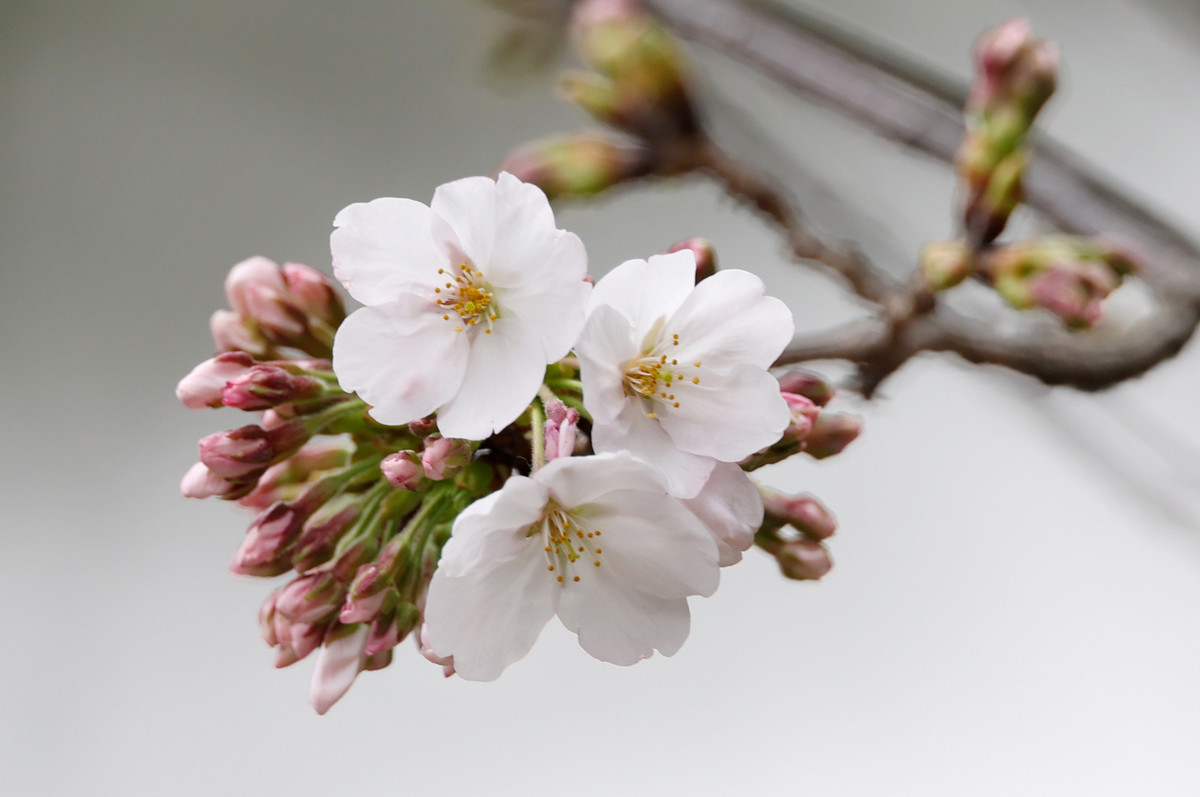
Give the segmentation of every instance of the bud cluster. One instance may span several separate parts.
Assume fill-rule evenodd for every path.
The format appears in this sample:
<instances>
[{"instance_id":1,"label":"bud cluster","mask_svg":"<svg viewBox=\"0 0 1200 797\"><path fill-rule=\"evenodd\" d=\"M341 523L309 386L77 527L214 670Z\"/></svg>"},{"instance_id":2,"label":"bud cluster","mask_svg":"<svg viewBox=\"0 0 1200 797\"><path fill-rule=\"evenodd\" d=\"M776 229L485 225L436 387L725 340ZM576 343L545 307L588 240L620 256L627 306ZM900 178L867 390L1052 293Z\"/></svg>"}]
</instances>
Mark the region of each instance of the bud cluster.
<instances>
[{"instance_id":1,"label":"bud cluster","mask_svg":"<svg viewBox=\"0 0 1200 797\"><path fill-rule=\"evenodd\" d=\"M778 442L754 454L742 461L741 466L748 471L781 461L797 454L802 453L819 460L839 454L858 437L862 428L861 418L847 413L831 412L824 409L834 396L834 388L820 377L803 369L795 369L779 377L780 391L791 413L791 422Z\"/></svg>"}]
</instances>

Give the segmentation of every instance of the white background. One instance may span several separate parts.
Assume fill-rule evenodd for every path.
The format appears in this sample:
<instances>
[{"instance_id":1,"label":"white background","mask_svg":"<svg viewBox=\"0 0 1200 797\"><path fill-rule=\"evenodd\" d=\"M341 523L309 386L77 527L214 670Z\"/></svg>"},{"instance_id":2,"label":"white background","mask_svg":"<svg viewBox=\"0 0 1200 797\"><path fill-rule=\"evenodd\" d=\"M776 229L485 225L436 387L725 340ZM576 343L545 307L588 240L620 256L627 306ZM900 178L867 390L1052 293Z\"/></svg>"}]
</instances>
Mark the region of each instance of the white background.
<instances>
[{"instance_id":1,"label":"white background","mask_svg":"<svg viewBox=\"0 0 1200 797\"><path fill-rule=\"evenodd\" d=\"M512 146L545 133L585 127L584 117L553 98L553 70L523 81L488 76L487 52L508 23L488 6L469 2L8 2L0 4L0 491L0 581L7 621L0 654L0 795L435 794L1191 795L1200 792L1200 356L1197 344L1144 379L1099 397L1044 390L1019 377L931 356L909 364L863 412L867 433L841 458L785 466L766 477L781 489L813 491L839 515L835 571L820 584L785 582L757 551L727 572L715 597L693 603L693 634L679 655L621 669L590 660L561 627L550 626L533 652L490 685L447 680L405 643L388 670L366 674L325 718L307 706L310 661L276 672L256 630L256 608L271 586L225 570L248 519L230 505L182 500L176 490L201 435L242 422L235 414L185 412L173 399L174 382L211 351L206 328L228 266L255 253L327 268L330 219L344 204L389 194L428 200L437 183L489 171ZM1199 232L1200 12L1191 0L1012 2L825 0L829 13L962 77L971 40L985 27L1023 12L1064 48L1067 87L1048 110L1048 128L1194 235ZM893 268L904 269L921 241L948 234L951 176L939 166L909 158L780 93L722 58L695 51L722 135L763 159L801 159L783 171L830 230L857 237ZM705 182L643 188L559 212L559 223L582 235L597 273L694 233L712 237L725 265L754 269L793 304L800 327L819 329L849 312L840 289L783 263L776 238ZM823 183L843 196L857 223L822 192Z\"/></svg>"}]
</instances>

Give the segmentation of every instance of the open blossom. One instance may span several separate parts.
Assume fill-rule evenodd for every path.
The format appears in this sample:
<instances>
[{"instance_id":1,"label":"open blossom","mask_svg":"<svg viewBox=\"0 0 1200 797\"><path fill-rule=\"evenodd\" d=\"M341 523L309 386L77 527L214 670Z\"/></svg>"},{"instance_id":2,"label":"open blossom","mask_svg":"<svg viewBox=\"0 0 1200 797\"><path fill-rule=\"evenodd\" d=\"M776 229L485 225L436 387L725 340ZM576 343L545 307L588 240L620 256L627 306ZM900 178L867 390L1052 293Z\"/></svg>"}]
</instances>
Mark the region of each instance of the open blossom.
<instances>
[{"instance_id":1,"label":"open blossom","mask_svg":"<svg viewBox=\"0 0 1200 797\"><path fill-rule=\"evenodd\" d=\"M672 494L689 499L697 494L718 462L735 462L777 441L792 417L775 380L766 370L791 339L794 330L790 311L780 300L767 296L760 278L741 270L724 270L695 285L695 259L690 249L623 263L599 281L591 295L588 320L575 349L580 358L585 405L593 417L593 445L599 453L626 450L662 471Z\"/></svg>"},{"instance_id":2,"label":"open blossom","mask_svg":"<svg viewBox=\"0 0 1200 797\"><path fill-rule=\"evenodd\" d=\"M331 244L335 274L354 298L367 305L342 322L335 339L333 365L341 385L372 405L371 416L385 425L406 424L438 411L438 427L446 437L481 440L517 419L537 392L546 365L568 354L582 325L587 294L585 249L576 235L556 228L550 205L541 190L503 172L496 181L483 177L466 178L438 187L430 207L409 199L383 198L348 206L337 215Z\"/></svg>"},{"instance_id":3,"label":"open blossom","mask_svg":"<svg viewBox=\"0 0 1200 797\"><path fill-rule=\"evenodd\" d=\"M515 476L500 490L472 504L458 516L428 591L423 638L432 656L442 661L452 657L456 673L470 680L491 680L529 651L545 624L556 614L592 657L627 666L658 652L672 656L687 638L690 621L687 596L713 594L719 582L718 555L712 534L682 502L669 495L653 469L625 453L555 459L529 477Z\"/></svg>"}]
</instances>

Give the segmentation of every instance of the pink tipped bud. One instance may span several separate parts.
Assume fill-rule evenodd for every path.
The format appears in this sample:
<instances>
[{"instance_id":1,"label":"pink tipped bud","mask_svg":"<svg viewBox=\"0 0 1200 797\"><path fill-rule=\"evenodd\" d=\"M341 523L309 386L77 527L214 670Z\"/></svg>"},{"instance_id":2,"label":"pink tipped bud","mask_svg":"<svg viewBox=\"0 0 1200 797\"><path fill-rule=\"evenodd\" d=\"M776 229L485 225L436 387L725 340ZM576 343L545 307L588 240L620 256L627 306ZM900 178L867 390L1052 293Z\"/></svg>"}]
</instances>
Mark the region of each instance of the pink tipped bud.
<instances>
[{"instance_id":1,"label":"pink tipped bud","mask_svg":"<svg viewBox=\"0 0 1200 797\"><path fill-rule=\"evenodd\" d=\"M816 418L804 445L805 452L817 459L823 459L838 454L858 437L862 429L862 420L857 416L847 414L823 412Z\"/></svg>"},{"instance_id":2,"label":"pink tipped bud","mask_svg":"<svg viewBox=\"0 0 1200 797\"><path fill-rule=\"evenodd\" d=\"M244 481L261 474L271 462L275 455L275 450L270 441L268 432L259 426L249 425L233 430L214 433L199 440L200 460L217 476L232 481Z\"/></svg>"},{"instance_id":3,"label":"pink tipped bud","mask_svg":"<svg viewBox=\"0 0 1200 797\"><path fill-rule=\"evenodd\" d=\"M833 387L819 375L802 369L795 369L778 378L781 393L789 393L805 397L819 407L825 406L833 397L835 392Z\"/></svg>"},{"instance_id":4,"label":"pink tipped bud","mask_svg":"<svg viewBox=\"0 0 1200 797\"><path fill-rule=\"evenodd\" d=\"M329 572L323 572L300 576L285 585L276 599L275 611L293 623L310 624L318 623L334 615L340 606L346 588Z\"/></svg>"},{"instance_id":5,"label":"pink tipped bud","mask_svg":"<svg viewBox=\"0 0 1200 797\"><path fill-rule=\"evenodd\" d=\"M555 136L534 141L512 152L501 163L499 171L508 172L524 181L538 186L551 199L563 196L583 196L594 195L632 179L650 174L653 166L649 154L643 147L599 133L586 133Z\"/></svg>"},{"instance_id":6,"label":"pink tipped bud","mask_svg":"<svg viewBox=\"0 0 1200 797\"><path fill-rule=\"evenodd\" d=\"M785 542L775 554L781 571L786 578L797 580L819 580L832 569L833 564L828 552L819 542L806 539Z\"/></svg>"},{"instance_id":7,"label":"pink tipped bud","mask_svg":"<svg viewBox=\"0 0 1200 797\"><path fill-rule=\"evenodd\" d=\"M238 499L246 495L253 487L253 483L242 483L234 482L216 475L203 462L197 462L190 468L181 481L180 490L184 497L193 498L200 498L217 497L228 500Z\"/></svg>"},{"instance_id":8,"label":"pink tipped bud","mask_svg":"<svg viewBox=\"0 0 1200 797\"><path fill-rule=\"evenodd\" d=\"M251 524L230 565L230 570L236 574L266 577L282 574L292 568L289 553L297 539L303 523L303 514L292 505L280 502L260 513Z\"/></svg>"},{"instance_id":9,"label":"pink tipped bud","mask_svg":"<svg viewBox=\"0 0 1200 797\"><path fill-rule=\"evenodd\" d=\"M286 667L305 658L320 646L328 628L328 623L313 624L293 623L276 611L272 619L275 634L278 644L274 666L278 668Z\"/></svg>"},{"instance_id":10,"label":"pink tipped bud","mask_svg":"<svg viewBox=\"0 0 1200 797\"><path fill-rule=\"evenodd\" d=\"M717 269L715 250L712 245L707 239L699 237L690 237L674 244L668 249L668 254L684 250L691 251L695 257L696 269L696 275L695 279L697 283L702 280L715 274Z\"/></svg>"},{"instance_id":11,"label":"pink tipped bud","mask_svg":"<svg viewBox=\"0 0 1200 797\"><path fill-rule=\"evenodd\" d=\"M366 647L367 655L375 655L395 647L421 622L421 614L415 605L407 601L400 601L390 610L375 620L372 624Z\"/></svg>"},{"instance_id":12,"label":"pink tipped bud","mask_svg":"<svg viewBox=\"0 0 1200 797\"><path fill-rule=\"evenodd\" d=\"M288 339L302 335L305 330L303 315L291 304L287 285L281 267L265 257L253 257L234 266L226 279L225 290L231 306L243 319L252 319L267 336Z\"/></svg>"},{"instance_id":13,"label":"pink tipped bud","mask_svg":"<svg viewBox=\"0 0 1200 797\"><path fill-rule=\"evenodd\" d=\"M227 382L242 375L254 365L254 359L243 351L222 353L199 364L177 384L176 393L178 400L188 409L216 408L222 406L222 392Z\"/></svg>"},{"instance_id":14,"label":"pink tipped bud","mask_svg":"<svg viewBox=\"0 0 1200 797\"><path fill-rule=\"evenodd\" d=\"M230 352L241 351L257 356L263 356L270 347L258 332L256 327L250 324L235 312L224 310L216 310L210 318L210 330L216 350L220 352Z\"/></svg>"},{"instance_id":15,"label":"pink tipped bud","mask_svg":"<svg viewBox=\"0 0 1200 797\"><path fill-rule=\"evenodd\" d=\"M361 501L359 496L351 494L338 496L321 506L305 521L291 556L291 561L298 573L304 573L327 562L334 556L339 541L354 525L361 513Z\"/></svg>"},{"instance_id":16,"label":"pink tipped bud","mask_svg":"<svg viewBox=\"0 0 1200 797\"><path fill-rule=\"evenodd\" d=\"M319 395L323 386L318 380L302 376L295 376L282 368L271 365L258 365L231 379L222 390L222 400L226 406L248 411L265 410L287 402L298 401Z\"/></svg>"},{"instance_id":17,"label":"pink tipped bud","mask_svg":"<svg viewBox=\"0 0 1200 797\"><path fill-rule=\"evenodd\" d=\"M819 540L826 539L835 533L837 526L836 520L827 508L811 495L790 496L763 490L763 501L766 514L792 527L807 536Z\"/></svg>"},{"instance_id":18,"label":"pink tipped bud","mask_svg":"<svg viewBox=\"0 0 1200 797\"><path fill-rule=\"evenodd\" d=\"M334 626L326 636L314 667L310 691L312 707L322 715L346 694L365 665L368 630L366 626Z\"/></svg>"},{"instance_id":19,"label":"pink tipped bud","mask_svg":"<svg viewBox=\"0 0 1200 797\"><path fill-rule=\"evenodd\" d=\"M329 279L312 267L297 263L285 263L282 267L283 277L294 304L306 315L319 321L332 328L336 328L346 316L345 309L342 301Z\"/></svg>"},{"instance_id":20,"label":"pink tipped bud","mask_svg":"<svg viewBox=\"0 0 1200 797\"><path fill-rule=\"evenodd\" d=\"M426 476L432 480L439 481L456 473L470 462L472 453L469 441L451 438L431 437L426 440L421 459Z\"/></svg>"},{"instance_id":21,"label":"pink tipped bud","mask_svg":"<svg viewBox=\"0 0 1200 797\"><path fill-rule=\"evenodd\" d=\"M418 456L414 451L406 450L391 454L384 458L380 465L381 471L388 482L399 489L415 491L423 480L425 476L425 471L422 464L423 458Z\"/></svg>"},{"instance_id":22,"label":"pink tipped bud","mask_svg":"<svg viewBox=\"0 0 1200 797\"><path fill-rule=\"evenodd\" d=\"M409 431L419 439L424 439L437 431L435 416L430 416L418 419L408 424Z\"/></svg>"},{"instance_id":23,"label":"pink tipped bud","mask_svg":"<svg viewBox=\"0 0 1200 797\"><path fill-rule=\"evenodd\" d=\"M384 570L376 563L371 563L361 567L340 610L339 619L342 623L371 622L380 616L386 606L393 606L399 599L399 593L389 584L393 579L380 577Z\"/></svg>"},{"instance_id":24,"label":"pink tipped bud","mask_svg":"<svg viewBox=\"0 0 1200 797\"><path fill-rule=\"evenodd\" d=\"M809 435L819 412L819 407L811 400L804 396L786 392L780 392L788 406L791 417L783 436L797 442L804 442Z\"/></svg>"},{"instance_id":25,"label":"pink tipped bud","mask_svg":"<svg viewBox=\"0 0 1200 797\"><path fill-rule=\"evenodd\" d=\"M577 440L578 411L567 407L561 400L555 399L546 403L546 422L544 438L545 454L547 461L574 454Z\"/></svg>"}]
</instances>

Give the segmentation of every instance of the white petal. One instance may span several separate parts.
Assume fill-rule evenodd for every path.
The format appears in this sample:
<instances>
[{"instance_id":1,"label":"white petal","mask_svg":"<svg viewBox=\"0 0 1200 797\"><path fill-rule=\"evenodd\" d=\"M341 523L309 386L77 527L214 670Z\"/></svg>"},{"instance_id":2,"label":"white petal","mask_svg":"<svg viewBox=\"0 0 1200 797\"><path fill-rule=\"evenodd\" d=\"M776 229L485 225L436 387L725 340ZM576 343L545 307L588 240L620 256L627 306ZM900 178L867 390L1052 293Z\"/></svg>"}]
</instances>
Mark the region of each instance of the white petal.
<instances>
[{"instance_id":1,"label":"white petal","mask_svg":"<svg viewBox=\"0 0 1200 797\"><path fill-rule=\"evenodd\" d=\"M501 173L495 185L495 226L494 241L485 272L488 281L498 287L508 287L550 279L582 280L587 267L584 259L584 271L576 271L579 264L573 260L567 264L572 273L567 273L552 261L559 232L556 227L552 210L544 193L535 185L523 182L509 173Z\"/></svg>"},{"instance_id":2,"label":"white petal","mask_svg":"<svg viewBox=\"0 0 1200 797\"><path fill-rule=\"evenodd\" d=\"M432 211L452 228L464 252L484 274L486 279L492 279L488 266L491 260L494 236L497 223L496 202L496 183L488 177L468 177L439 186L435 191L431 204Z\"/></svg>"},{"instance_id":3,"label":"white petal","mask_svg":"<svg viewBox=\"0 0 1200 797\"><path fill-rule=\"evenodd\" d=\"M709 479L696 497L685 501L685 505L703 521L717 540L720 567L728 566L741 560L743 552L752 546L755 534L762 523L764 512L762 497L756 485L736 463L720 462L715 466Z\"/></svg>"},{"instance_id":4,"label":"white petal","mask_svg":"<svg viewBox=\"0 0 1200 797\"><path fill-rule=\"evenodd\" d=\"M333 367L343 389L357 394L372 407L370 415L383 424L398 425L426 416L453 397L462 382L468 356L468 344L463 335L454 332L451 322L444 321L439 313L430 311L432 304L412 296L404 296L400 300L357 310L342 323L336 333L333 350Z\"/></svg>"},{"instance_id":5,"label":"white petal","mask_svg":"<svg viewBox=\"0 0 1200 797\"><path fill-rule=\"evenodd\" d=\"M660 472L644 462L638 460L625 450L614 453L603 453L585 457L575 457L552 461L532 475L534 480L547 486L557 503L567 509L601 500L611 491L646 490L658 494L668 494Z\"/></svg>"},{"instance_id":6,"label":"white petal","mask_svg":"<svg viewBox=\"0 0 1200 797\"><path fill-rule=\"evenodd\" d=\"M550 240L549 255L544 262L530 260L521 281L501 286L487 275L495 290L496 298L502 317L515 315L526 321L539 338L546 363L555 361L566 355L575 344L586 318L585 310L592 286L583 281L586 274L586 252L579 237L565 231L554 231Z\"/></svg>"},{"instance_id":7,"label":"white petal","mask_svg":"<svg viewBox=\"0 0 1200 797\"><path fill-rule=\"evenodd\" d=\"M462 335L473 335L467 364L457 394L439 409L437 422L439 430L446 436L481 441L516 420L535 397L544 376L546 364L539 341L517 317L508 317L495 322L491 335L478 328Z\"/></svg>"},{"instance_id":8,"label":"white petal","mask_svg":"<svg viewBox=\"0 0 1200 797\"><path fill-rule=\"evenodd\" d=\"M460 676L469 680L494 680L509 665L527 654L556 608L562 588L547 571L540 537L522 539L523 549L508 558L492 563L486 572L470 571L460 577L448 577L449 569L440 568L435 572L429 588L425 610L427 641L434 652L441 657L454 656L454 668ZM502 535L507 532L499 530L493 533Z\"/></svg>"},{"instance_id":9,"label":"white petal","mask_svg":"<svg viewBox=\"0 0 1200 797\"><path fill-rule=\"evenodd\" d=\"M348 691L362 668L365 658L365 650L369 629L368 624L361 624L357 629L325 644L319 651L313 672L310 690L310 697L313 708L322 715Z\"/></svg>"},{"instance_id":10,"label":"white petal","mask_svg":"<svg viewBox=\"0 0 1200 797\"><path fill-rule=\"evenodd\" d=\"M634 590L609 574L602 577L571 585L563 590L558 614L564 626L578 634L581 647L595 658L623 666L631 665L651 656L656 648L665 656L673 655L687 638L690 625L690 615L685 598L661 598Z\"/></svg>"},{"instance_id":11,"label":"white petal","mask_svg":"<svg viewBox=\"0 0 1200 797\"><path fill-rule=\"evenodd\" d=\"M637 458L654 466L664 479L670 494L683 498L693 497L705 483L716 462L712 457L682 450L660 424L659 420L648 418L642 408L642 404L640 400L627 402L617 417L610 423L595 423L592 435L594 448L598 452L610 452L627 451Z\"/></svg>"},{"instance_id":12,"label":"white petal","mask_svg":"<svg viewBox=\"0 0 1200 797\"><path fill-rule=\"evenodd\" d=\"M474 502L459 514L454 523L451 537L444 547L437 571L447 576L457 578L487 571L493 565L523 554L528 543L527 534L530 525L542 519L549 495L548 488L534 480L523 476L514 476L504 485L503 489Z\"/></svg>"},{"instance_id":13,"label":"white petal","mask_svg":"<svg viewBox=\"0 0 1200 797\"><path fill-rule=\"evenodd\" d=\"M747 365L733 369L726 374L705 374L699 385L683 385L676 388L680 407L675 409L659 403L658 421L676 446L682 450L728 462L735 462L777 441L789 423L790 415L787 405L779 393L778 381L766 371L754 366Z\"/></svg>"},{"instance_id":14,"label":"white petal","mask_svg":"<svg viewBox=\"0 0 1200 797\"><path fill-rule=\"evenodd\" d=\"M581 377L585 407L597 424L612 423L631 400L624 392L624 364L639 354L630 322L611 306L600 306L590 314L575 346L581 365Z\"/></svg>"},{"instance_id":15,"label":"white petal","mask_svg":"<svg viewBox=\"0 0 1200 797\"><path fill-rule=\"evenodd\" d=\"M763 368L769 367L793 338L794 324L790 310L780 300L765 295L765 287L758 277L746 271L728 269L701 281L667 324L663 332L665 338L678 333L680 357L703 360L709 368L724 368L739 364L751 364Z\"/></svg>"},{"instance_id":16,"label":"white petal","mask_svg":"<svg viewBox=\"0 0 1200 797\"><path fill-rule=\"evenodd\" d=\"M589 311L605 304L611 306L627 319L633 327L635 339L641 348L643 339L654 327L659 320L669 318L689 295L695 284L695 266L694 255L689 249L667 255L652 256L649 260L630 260L616 267L599 281L592 292L589 301Z\"/></svg>"},{"instance_id":17,"label":"white petal","mask_svg":"<svg viewBox=\"0 0 1200 797\"><path fill-rule=\"evenodd\" d=\"M449 252L460 247L454 232L427 206L409 199L381 198L370 202L349 205L336 215L330 241L334 274L353 297L367 306L391 301L406 293L423 293L435 285L438 269L451 265Z\"/></svg>"}]
</instances>

